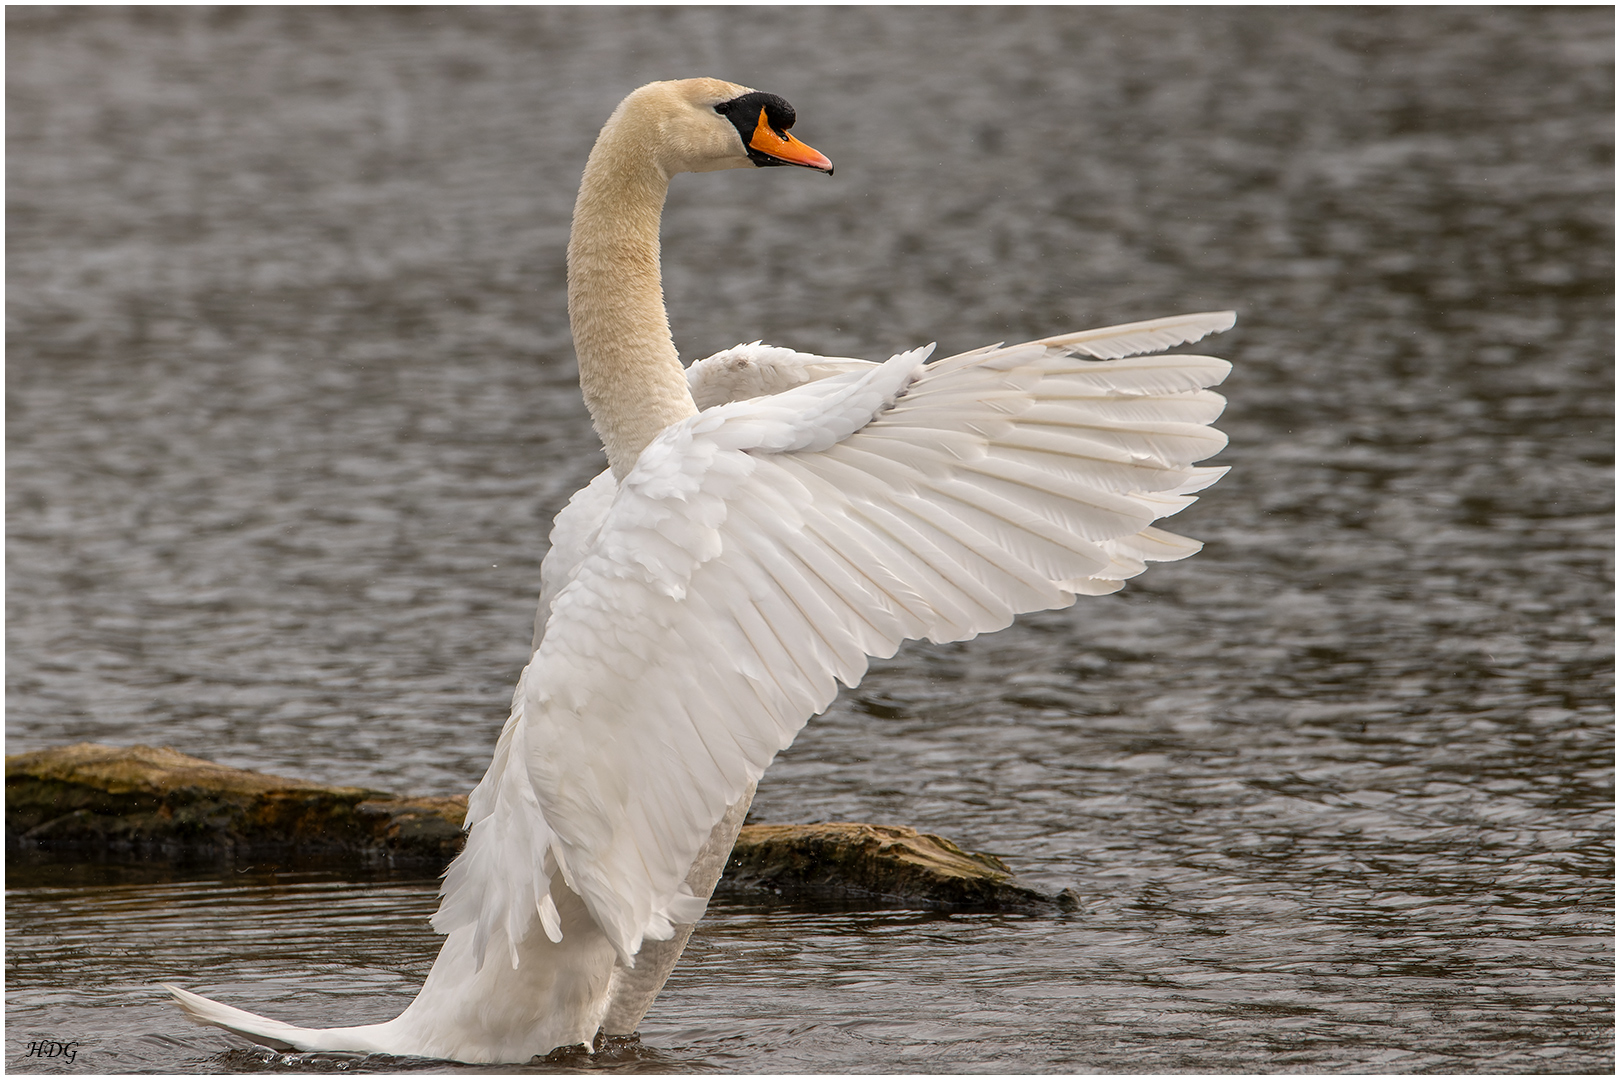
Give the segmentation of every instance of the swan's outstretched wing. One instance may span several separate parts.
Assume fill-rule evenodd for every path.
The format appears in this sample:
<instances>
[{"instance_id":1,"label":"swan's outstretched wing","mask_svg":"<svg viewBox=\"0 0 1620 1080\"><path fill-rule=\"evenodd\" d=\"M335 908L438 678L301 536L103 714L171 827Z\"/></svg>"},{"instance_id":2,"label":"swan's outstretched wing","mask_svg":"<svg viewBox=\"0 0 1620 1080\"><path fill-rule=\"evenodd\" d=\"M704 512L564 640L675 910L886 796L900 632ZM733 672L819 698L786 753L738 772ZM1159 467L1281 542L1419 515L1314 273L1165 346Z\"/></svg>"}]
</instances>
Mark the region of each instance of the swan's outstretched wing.
<instances>
[{"instance_id":1,"label":"swan's outstretched wing","mask_svg":"<svg viewBox=\"0 0 1620 1080\"><path fill-rule=\"evenodd\" d=\"M536 917L552 934L556 922L545 883L559 872L628 964L646 936L666 936L672 923L696 921L703 906L682 885L690 863L724 811L844 684L857 685L871 656L891 656L904 639L957 640L1006 626L1020 612L1067 606L1077 593L1111 592L1150 561L1183 558L1199 545L1150 527L1224 472L1192 465L1224 447L1225 437L1209 427L1225 403L1206 388L1222 381L1230 365L1209 357L1135 355L1192 341L1232 325L1229 312L1167 319L968 353L923 366L921 350L762 398L715 407L669 428L646 449L617 492L587 553L553 598L545 636L524 673L491 778L507 759L503 781L469 809L469 848L447 877L445 902L434 923L444 932L473 919L513 940ZM502 812L539 816L520 825L498 821Z\"/></svg>"}]
</instances>

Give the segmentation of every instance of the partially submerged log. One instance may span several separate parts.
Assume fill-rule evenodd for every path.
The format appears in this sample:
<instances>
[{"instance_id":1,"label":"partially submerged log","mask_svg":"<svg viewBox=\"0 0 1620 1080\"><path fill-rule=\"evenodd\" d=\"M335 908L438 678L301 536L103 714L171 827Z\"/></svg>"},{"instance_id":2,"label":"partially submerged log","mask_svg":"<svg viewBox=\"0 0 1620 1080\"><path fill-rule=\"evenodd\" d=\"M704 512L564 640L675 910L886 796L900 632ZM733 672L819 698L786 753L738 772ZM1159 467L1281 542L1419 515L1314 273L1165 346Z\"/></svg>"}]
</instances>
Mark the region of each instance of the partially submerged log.
<instances>
[{"instance_id":1,"label":"partially submerged log","mask_svg":"<svg viewBox=\"0 0 1620 1080\"><path fill-rule=\"evenodd\" d=\"M73 853L99 859L198 862L275 858L341 860L368 865L412 865L435 871L448 864L462 846L466 797L406 798L365 788L328 786L219 765L166 748L83 743L6 757L6 833L8 854ZM826 899L958 910L1045 910L1077 907L1072 892L1052 896L1015 884L1008 868L993 856L964 851L946 839L905 827L847 823L806 825L747 825L736 843L723 885L763 890L791 899Z\"/></svg>"},{"instance_id":2,"label":"partially submerged log","mask_svg":"<svg viewBox=\"0 0 1620 1080\"><path fill-rule=\"evenodd\" d=\"M1036 910L1078 907L1078 898L1068 889L1054 897L1016 884L1009 868L996 856L965 851L949 840L908 827L852 823L827 823L802 825L755 824L743 827L723 880L737 886L761 888L783 896L848 900L866 900L903 905L923 899L928 907L945 910Z\"/></svg>"},{"instance_id":3,"label":"partially submerged log","mask_svg":"<svg viewBox=\"0 0 1620 1080\"><path fill-rule=\"evenodd\" d=\"M194 861L285 856L358 857L367 862L446 864L459 851L466 798L403 799L389 793L354 787L334 787L223 766L165 748L78 744L6 757L6 830L8 851L65 850L136 858Z\"/></svg>"}]
</instances>

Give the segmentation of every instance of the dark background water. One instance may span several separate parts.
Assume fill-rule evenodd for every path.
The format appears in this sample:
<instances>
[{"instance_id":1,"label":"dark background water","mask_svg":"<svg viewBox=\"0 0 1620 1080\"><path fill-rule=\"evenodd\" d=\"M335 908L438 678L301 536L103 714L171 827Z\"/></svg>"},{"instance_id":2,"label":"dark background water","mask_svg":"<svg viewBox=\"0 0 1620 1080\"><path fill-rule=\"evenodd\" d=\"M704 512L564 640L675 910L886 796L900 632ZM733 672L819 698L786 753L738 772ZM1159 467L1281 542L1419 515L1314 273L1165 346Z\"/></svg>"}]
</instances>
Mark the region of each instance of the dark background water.
<instances>
[{"instance_id":1,"label":"dark background water","mask_svg":"<svg viewBox=\"0 0 1620 1080\"><path fill-rule=\"evenodd\" d=\"M1235 307L1240 324L1208 349L1230 359L1227 477L1175 524L1209 543L1203 554L975 643L906 648L809 726L761 783L756 818L905 822L1002 855L1035 884L1077 887L1086 909L1057 919L823 911L718 901L646 1025L640 1067L671 1069L1602 1071L1612 1070L1612 671L1613 15L1610 9L11 9L7 13L7 752L82 740L166 745L237 766L416 793L465 792L483 772L525 652L549 518L603 464L577 393L563 301L563 250L575 183L596 129L623 93L649 79L711 74L781 93L799 109L798 133L838 163L834 179L789 170L680 177L665 213L666 294L683 358L754 340L875 359L936 339L943 351L1176 312ZM432 882L271 873L133 878L8 870L6 1064L27 1071L27 1039L81 1039L74 1070L269 1068L162 1005L150 984L167 978L300 1023L368 1022L394 1015L432 961Z\"/></svg>"}]
</instances>

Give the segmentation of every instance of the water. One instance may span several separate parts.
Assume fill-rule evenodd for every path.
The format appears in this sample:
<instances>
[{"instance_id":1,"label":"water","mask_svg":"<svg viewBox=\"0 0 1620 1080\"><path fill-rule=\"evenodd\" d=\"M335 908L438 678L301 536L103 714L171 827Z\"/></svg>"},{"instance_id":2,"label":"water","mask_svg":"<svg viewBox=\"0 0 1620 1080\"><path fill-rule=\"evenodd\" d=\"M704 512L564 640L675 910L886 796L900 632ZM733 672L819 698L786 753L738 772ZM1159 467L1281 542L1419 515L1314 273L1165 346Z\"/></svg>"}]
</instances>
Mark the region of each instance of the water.
<instances>
[{"instance_id":1,"label":"water","mask_svg":"<svg viewBox=\"0 0 1620 1080\"><path fill-rule=\"evenodd\" d=\"M666 292L683 357L753 340L872 358L934 339L944 351L1180 311L1235 307L1241 322L1211 350L1231 359L1228 476L1175 524L1208 548L1101 597L973 643L907 648L808 727L760 785L757 819L905 822L999 854L1036 885L1078 888L1084 911L1046 919L760 906L738 895L718 901L645 1026L641 1050L549 1069L1612 1071L1612 17L1610 10L426 10L8 10L7 752L83 739L167 745L237 766L428 795L467 791L484 769L524 652L549 518L602 463L577 394L562 302L562 252L574 183L595 130L624 91L650 78L712 73L781 93L799 108L798 133L838 163L834 179L788 170L680 178L665 216ZM411 1063L263 1056L180 1020L150 988L167 978L298 1022L357 1022L393 1016L432 961L432 882L237 868L200 876L8 868L6 1064L19 1071L401 1068ZM72 1067L25 1057L37 1038L82 1040Z\"/></svg>"}]
</instances>

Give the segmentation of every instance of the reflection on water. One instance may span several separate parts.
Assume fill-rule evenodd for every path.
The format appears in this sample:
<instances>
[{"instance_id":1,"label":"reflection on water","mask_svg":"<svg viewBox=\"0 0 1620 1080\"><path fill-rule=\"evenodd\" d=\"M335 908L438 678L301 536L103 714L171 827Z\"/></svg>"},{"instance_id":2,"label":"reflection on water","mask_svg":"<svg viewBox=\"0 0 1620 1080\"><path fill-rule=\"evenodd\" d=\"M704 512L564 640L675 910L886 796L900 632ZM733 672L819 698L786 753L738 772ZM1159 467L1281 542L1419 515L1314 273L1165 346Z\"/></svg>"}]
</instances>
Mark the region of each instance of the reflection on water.
<instances>
[{"instance_id":1,"label":"reflection on water","mask_svg":"<svg viewBox=\"0 0 1620 1080\"><path fill-rule=\"evenodd\" d=\"M1228 477L1176 523L1209 547L1105 597L968 644L907 648L809 727L759 788L758 818L903 821L1000 854L1038 885L1077 887L1086 910L1051 920L716 904L642 1035L601 1068L1605 1071L1612 1067L1611 846L1612 12L1584 10L535 10L8 11L7 750L85 739L163 744L243 767L424 794L467 791L485 766L525 647L548 519L601 462L576 392L562 301L562 253L574 184L595 129L625 90L651 77L711 72L784 94L838 175L724 174L678 180L666 216L667 295L684 357L755 339L874 359L933 339L944 350L1183 310L1238 307L1241 323L1212 350L1231 358ZM118 880L8 869L8 1066L41 1072L23 1037L83 1039L73 1070L405 1067L337 1058L280 1060L183 1023L150 988L167 978L294 1021L362 1022L396 1013L432 960L432 882L277 872Z\"/></svg>"}]
</instances>

